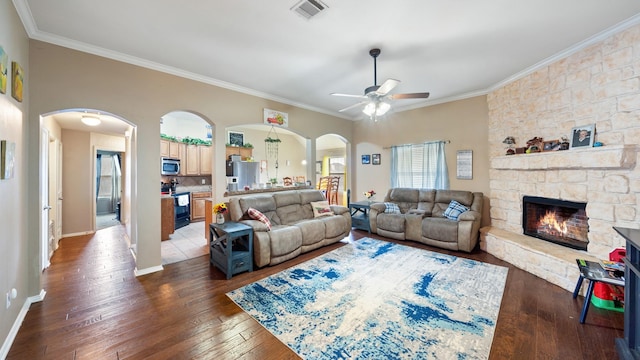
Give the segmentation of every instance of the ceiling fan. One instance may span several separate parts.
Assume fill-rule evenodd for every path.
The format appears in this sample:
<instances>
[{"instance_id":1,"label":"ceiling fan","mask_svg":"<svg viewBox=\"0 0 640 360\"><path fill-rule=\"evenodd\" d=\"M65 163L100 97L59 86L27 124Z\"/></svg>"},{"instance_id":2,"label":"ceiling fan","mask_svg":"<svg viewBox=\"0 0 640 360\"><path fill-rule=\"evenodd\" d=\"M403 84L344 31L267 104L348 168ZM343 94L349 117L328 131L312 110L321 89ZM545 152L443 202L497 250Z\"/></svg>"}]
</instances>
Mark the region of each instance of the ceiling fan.
<instances>
[{"instance_id":1,"label":"ceiling fan","mask_svg":"<svg viewBox=\"0 0 640 360\"><path fill-rule=\"evenodd\" d=\"M377 85L377 65L376 58L382 53L380 49L374 48L369 51L370 56L374 58L374 85L366 88L363 95L358 95L335 93L330 94L336 96L361 98L365 100L338 111L343 112L359 106L365 105L362 111L373 120L377 122L377 117L385 114L390 108L389 100L429 98L429 92L416 93L394 94L389 94L390 91L398 85L401 81L394 79L388 79L380 86Z\"/></svg>"}]
</instances>

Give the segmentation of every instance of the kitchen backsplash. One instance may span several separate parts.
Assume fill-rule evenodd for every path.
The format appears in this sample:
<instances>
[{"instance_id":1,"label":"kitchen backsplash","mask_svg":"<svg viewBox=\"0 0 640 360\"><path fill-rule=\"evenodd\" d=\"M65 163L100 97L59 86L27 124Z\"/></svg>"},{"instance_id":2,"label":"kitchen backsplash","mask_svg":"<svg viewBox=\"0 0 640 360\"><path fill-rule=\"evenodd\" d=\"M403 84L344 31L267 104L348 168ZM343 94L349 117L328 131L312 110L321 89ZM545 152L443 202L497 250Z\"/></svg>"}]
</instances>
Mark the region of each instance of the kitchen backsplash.
<instances>
[{"instance_id":1,"label":"kitchen backsplash","mask_svg":"<svg viewBox=\"0 0 640 360\"><path fill-rule=\"evenodd\" d=\"M173 178L177 181L176 192L190 192L211 191L212 188L211 183L211 177L188 176L189 177L173 176L162 176L161 181L166 183L170 183ZM202 183L204 178L204 184Z\"/></svg>"}]
</instances>

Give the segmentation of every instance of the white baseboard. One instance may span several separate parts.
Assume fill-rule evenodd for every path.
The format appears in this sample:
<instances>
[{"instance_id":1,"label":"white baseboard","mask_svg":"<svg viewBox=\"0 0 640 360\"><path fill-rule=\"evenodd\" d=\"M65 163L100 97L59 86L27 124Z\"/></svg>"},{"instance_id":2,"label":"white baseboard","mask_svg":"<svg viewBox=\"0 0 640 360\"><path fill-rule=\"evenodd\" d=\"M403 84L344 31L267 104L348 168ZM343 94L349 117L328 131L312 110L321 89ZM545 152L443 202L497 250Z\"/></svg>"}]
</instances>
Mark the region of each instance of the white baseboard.
<instances>
[{"instance_id":1,"label":"white baseboard","mask_svg":"<svg viewBox=\"0 0 640 360\"><path fill-rule=\"evenodd\" d=\"M28 297L22 307L1 348L0 349L0 359L4 359L6 358L24 319L29 309L31 304L38 302L43 301L46 294L46 292L43 288L40 293L36 296Z\"/></svg>"},{"instance_id":2,"label":"white baseboard","mask_svg":"<svg viewBox=\"0 0 640 360\"><path fill-rule=\"evenodd\" d=\"M134 270L134 274L136 277L140 276L145 275L163 270L163 266L161 265L157 266L156 266L139 270L140 269L135 268Z\"/></svg>"},{"instance_id":3,"label":"white baseboard","mask_svg":"<svg viewBox=\"0 0 640 360\"><path fill-rule=\"evenodd\" d=\"M60 239L62 239L70 237L81 236L86 235L93 234L96 232L94 231L86 231L84 232L79 232L75 233L63 234L62 235Z\"/></svg>"}]
</instances>

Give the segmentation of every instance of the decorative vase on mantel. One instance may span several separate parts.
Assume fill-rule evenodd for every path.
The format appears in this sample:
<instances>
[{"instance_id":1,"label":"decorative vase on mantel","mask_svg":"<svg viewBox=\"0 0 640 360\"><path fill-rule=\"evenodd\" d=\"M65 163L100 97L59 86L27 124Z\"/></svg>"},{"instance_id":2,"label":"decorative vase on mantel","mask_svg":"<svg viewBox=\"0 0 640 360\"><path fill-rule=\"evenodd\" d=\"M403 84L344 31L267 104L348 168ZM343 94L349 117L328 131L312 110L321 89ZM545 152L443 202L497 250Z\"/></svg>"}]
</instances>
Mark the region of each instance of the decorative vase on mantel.
<instances>
[{"instance_id":1,"label":"decorative vase on mantel","mask_svg":"<svg viewBox=\"0 0 640 360\"><path fill-rule=\"evenodd\" d=\"M219 224L224 224L225 221L223 213L216 213L216 223Z\"/></svg>"}]
</instances>

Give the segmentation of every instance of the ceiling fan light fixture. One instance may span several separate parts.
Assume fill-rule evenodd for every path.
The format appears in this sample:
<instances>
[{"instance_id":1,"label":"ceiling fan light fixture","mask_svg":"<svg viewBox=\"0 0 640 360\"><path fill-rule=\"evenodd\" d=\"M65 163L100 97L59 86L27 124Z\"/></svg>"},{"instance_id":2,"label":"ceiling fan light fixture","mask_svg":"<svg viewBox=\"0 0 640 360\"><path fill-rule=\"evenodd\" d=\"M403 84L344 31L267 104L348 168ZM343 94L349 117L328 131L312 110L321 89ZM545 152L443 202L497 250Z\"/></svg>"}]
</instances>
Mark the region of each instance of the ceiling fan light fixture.
<instances>
[{"instance_id":1,"label":"ceiling fan light fixture","mask_svg":"<svg viewBox=\"0 0 640 360\"><path fill-rule=\"evenodd\" d=\"M389 103L383 102L369 102L363 109L363 113L370 117L374 115L375 113L375 116L381 116L387 113L391 107Z\"/></svg>"},{"instance_id":2,"label":"ceiling fan light fixture","mask_svg":"<svg viewBox=\"0 0 640 360\"><path fill-rule=\"evenodd\" d=\"M101 122L101 120L100 119L96 117L86 116L83 115L81 119L82 123L83 123L88 126L98 126Z\"/></svg>"}]
</instances>

